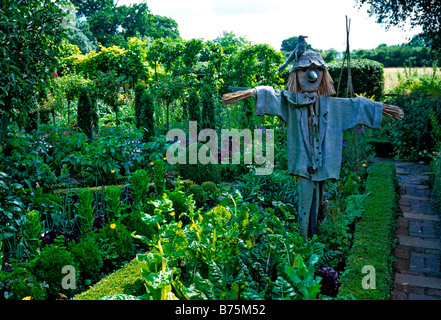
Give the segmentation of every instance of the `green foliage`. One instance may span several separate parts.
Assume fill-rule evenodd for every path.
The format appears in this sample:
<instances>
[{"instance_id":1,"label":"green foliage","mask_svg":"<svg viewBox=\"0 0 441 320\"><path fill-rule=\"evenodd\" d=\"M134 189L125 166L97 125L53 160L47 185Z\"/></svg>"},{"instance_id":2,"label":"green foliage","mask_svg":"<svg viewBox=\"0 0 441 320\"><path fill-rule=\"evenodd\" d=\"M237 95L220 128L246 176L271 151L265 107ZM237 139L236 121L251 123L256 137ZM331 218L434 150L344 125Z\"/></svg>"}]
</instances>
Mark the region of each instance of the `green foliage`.
<instances>
[{"instance_id":1,"label":"green foliage","mask_svg":"<svg viewBox=\"0 0 441 320\"><path fill-rule=\"evenodd\" d=\"M166 171L166 167L165 160L163 159L158 159L153 162L152 171L153 169L153 179L156 193L160 195L161 195L165 192L166 182L165 175Z\"/></svg>"},{"instance_id":2,"label":"green foliage","mask_svg":"<svg viewBox=\"0 0 441 320\"><path fill-rule=\"evenodd\" d=\"M155 231L154 227L145 223L142 219L142 213L135 211L133 212L124 214L119 218L117 223L119 223L123 224L126 228L128 232L132 233L134 232L139 235L152 238L152 235Z\"/></svg>"},{"instance_id":3,"label":"green foliage","mask_svg":"<svg viewBox=\"0 0 441 320\"><path fill-rule=\"evenodd\" d=\"M208 128L215 129L215 113L216 113L214 101L212 94L212 90L209 86L205 84L202 88L201 93L201 104L202 102L201 118L202 122L201 127L203 129Z\"/></svg>"},{"instance_id":4,"label":"green foliage","mask_svg":"<svg viewBox=\"0 0 441 320\"><path fill-rule=\"evenodd\" d=\"M168 192L167 197L172 201L176 219L177 221L182 213L186 213L191 205L191 202L193 202L193 199L189 197L184 193L186 192L181 191L182 187L176 187L174 191Z\"/></svg>"},{"instance_id":5,"label":"green foliage","mask_svg":"<svg viewBox=\"0 0 441 320\"><path fill-rule=\"evenodd\" d=\"M396 185L395 170L395 164L386 162L380 162L372 165L370 169L365 192L370 193L363 205L364 211L360 221L357 224L355 230L356 237L348 258L346 267L348 271L343 281L339 293L340 297L351 293L356 299L381 300L390 300L391 286L393 282L392 276L393 242L392 240L395 236L395 232L396 210L397 202L395 190ZM363 267L368 265L374 266L376 274L376 290L370 290L363 289L361 285L364 275L362 272Z\"/></svg>"},{"instance_id":6,"label":"green foliage","mask_svg":"<svg viewBox=\"0 0 441 320\"><path fill-rule=\"evenodd\" d=\"M146 203L146 196L148 192L150 185L151 179L147 170L139 169L132 173L131 182L131 192L135 207L138 206L142 209L143 204Z\"/></svg>"},{"instance_id":7,"label":"green foliage","mask_svg":"<svg viewBox=\"0 0 441 320\"><path fill-rule=\"evenodd\" d=\"M72 4L76 7L77 7L77 14L78 16L82 16L89 17L100 10L104 9L105 8L109 8L113 6L113 0L91 0L93 1L87 0L71 0Z\"/></svg>"},{"instance_id":8,"label":"green foliage","mask_svg":"<svg viewBox=\"0 0 441 320\"><path fill-rule=\"evenodd\" d=\"M72 289L62 289L62 279L66 276L62 272L63 267L68 265L76 267L76 265L71 254L64 246L53 245L49 245L44 247L40 255L36 259L32 268L32 272L40 281L44 281L49 285L47 291L50 298L58 297L58 293L62 293L66 295L72 294Z\"/></svg>"},{"instance_id":9,"label":"green foliage","mask_svg":"<svg viewBox=\"0 0 441 320\"><path fill-rule=\"evenodd\" d=\"M201 184L206 181L210 181L216 183L220 183L220 175L221 165L215 163L217 160L213 158L219 155L215 155L209 154L209 163L205 164L200 163L199 157L196 164L190 164L190 152L187 152L186 157L186 164L178 164L177 168L180 175L183 179L190 179L197 184ZM198 154L204 145L203 143L198 142L195 149L197 148ZM193 147L191 145L187 146L187 150L189 150ZM207 154L211 151L207 151Z\"/></svg>"},{"instance_id":10,"label":"green foliage","mask_svg":"<svg viewBox=\"0 0 441 320\"><path fill-rule=\"evenodd\" d=\"M147 263L145 261L132 260L120 269L108 275L88 290L73 297L73 300L97 300L104 296L112 296L118 294L124 294L134 296L140 296L146 293L144 282L144 278L142 275L141 267Z\"/></svg>"},{"instance_id":11,"label":"green foliage","mask_svg":"<svg viewBox=\"0 0 441 320\"><path fill-rule=\"evenodd\" d=\"M100 251L104 254L103 259L118 262L124 261L130 258L130 256L135 250L133 239L125 226L121 224L106 224L100 231L97 236L99 240Z\"/></svg>"},{"instance_id":12,"label":"green foliage","mask_svg":"<svg viewBox=\"0 0 441 320\"><path fill-rule=\"evenodd\" d=\"M26 242L32 255L38 255L40 250L39 251L41 240L39 240L42 233L41 219L41 215L38 211L34 210L26 213L26 221L24 225L24 230L23 234L26 239Z\"/></svg>"},{"instance_id":13,"label":"green foliage","mask_svg":"<svg viewBox=\"0 0 441 320\"><path fill-rule=\"evenodd\" d=\"M78 100L77 113L77 122L78 128L82 130L90 140L92 137L92 135L97 131L93 129L97 127L98 123L97 110L97 104L95 96L91 92L88 87L81 88Z\"/></svg>"},{"instance_id":14,"label":"green foliage","mask_svg":"<svg viewBox=\"0 0 441 320\"><path fill-rule=\"evenodd\" d=\"M86 234L91 233L94 219L94 209L92 205L93 201L91 191L88 189L80 189L77 193L79 197L79 201L77 205L76 203L78 214L77 218L79 223L80 230L82 234Z\"/></svg>"},{"instance_id":15,"label":"green foliage","mask_svg":"<svg viewBox=\"0 0 441 320\"><path fill-rule=\"evenodd\" d=\"M374 60L384 65L384 68L409 66L416 67L427 67L432 65L432 57L429 48L424 46L412 46L408 44L388 46L384 44L380 44L377 48L369 50L363 49L354 50L351 54L351 58L358 59L363 59Z\"/></svg>"},{"instance_id":16,"label":"green foliage","mask_svg":"<svg viewBox=\"0 0 441 320\"><path fill-rule=\"evenodd\" d=\"M72 256L74 261L79 268L82 278L85 279L95 275L101 268L103 266L103 262L99 248L97 244L93 239L87 239L81 242L75 243L68 248L68 249Z\"/></svg>"},{"instance_id":17,"label":"green foliage","mask_svg":"<svg viewBox=\"0 0 441 320\"><path fill-rule=\"evenodd\" d=\"M116 116L116 124L119 125L119 106L121 103L119 100L118 92L120 91L121 83L121 79L112 73L108 73L104 74L103 73L96 77L95 84L94 93L96 97L106 104L112 108Z\"/></svg>"},{"instance_id":18,"label":"green foliage","mask_svg":"<svg viewBox=\"0 0 441 320\"><path fill-rule=\"evenodd\" d=\"M256 203L265 208L274 208L276 213L281 216L297 216L298 194L296 180L285 171L277 170L270 175L257 176L253 171L245 175L237 182L237 187L243 199L251 203Z\"/></svg>"},{"instance_id":19,"label":"green foliage","mask_svg":"<svg viewBox=\"0 0 441 320\"><path fill-rule=\"evenodd\" d=\"M200 121L200 116L201 110L200 112L199 97L197 92L195 89L191 89L189 94L187 106L188 106L188 117L189 121L197 121L199 125Z\"/></svg>"},{"instance_id":20,"label":"green foliage","mask_svg":"<svg viewBox=\"0 0 441 320\"><path fill-rule=\"evenodd\" d=\"M106 211L108 215L108 221L113 222L118 219L121 215L124 209L128 208L128 206L123 203L120 199L121 191L122 191L120 187L114 186L110 186L104 190L106 206Z\"/></svg>"},{"instance_id":21,"label":"green foliage","mask_svg":"<svg viewBox=\"0 0 441 320\"><path fill-rule=\"evenodd\" d=\"M25 265L21 266L16 264L11 272L4 272L0 271L0 300L4 299L13 300L21 300L26 297L29 297L33 300L44 300L46 296L46 289L43 283L37 280L36 278L31 272L28 266Z\"/></svg>"},{"instance_id":22,"label":"green foliage","mask_svg":"<svg viewBox=\"0 0 441 320\"><path fill-rule=\"evenodd\" d=\"M281 53L276 51L268 45L264 44L258 44L256 45L249 45L245 46L239 51L237 55L231 57L227 63L227 67L225 68L232 70L227 79L228 84L241 87L254 87L260 85L273 85L276 89L282 86L283 81L279 72L278 71L278 67L282 64L283 60Z\"/></svg>"},{"instance_id":23,"label":"green foliage","mask_svg":"<svg viewBox=\"0 0 441 320\"><path fill-rule=\"evenodd\" d=\"M200 208L204 206L206 199L206 195L203 189L200 185L196 184L194 184L189 187L188 192L189 195L193 195L193 199L195 202L197 207Z\"/></svg>"},{"instance_id":24,"label":"green foliage","mask_svg":"<svg viewBox=\"0 0 441 320\"><path fill-rule=\"evenodd\" d=\"M29 110L30 102L35 91L42 90L53 77L56 67L56 47L61 42L64 32L61 22L64 15L60 5L66 3L62 1L49 2L38 0L15 1L8 0L2 3L0 22L1 47L9 49L0 52L0 58L3 62L0 67L0 105L4 111L0 117L0 142L2 142L5 135L11 114L13 97L19 97L22 101L17 110L25 115Z\"/></svg>"},{"instance_id":25,"label":"green foliage","mask_svg":"<svg viewBox=\"0 0 441 320\"><path fill-rule=\"evenodd\" d=\"M118 128L110 127L105 127L100 130L99 136L94 140L86 144L84 139L75 135L66 139L67 141L76 145L74 151L66 154L60 150L60 157L65 156L61 161L71 168L71 174L84 178L85 185L94 186L104 184L115 184L116 180L128 175L132 172L143 166L146 157L141 150L146 147L142 140L142 132L138 130L133 130L122 127Z\"/></svg>"},{"instance_id":26,"label":"green foliage","mask_svg":"<svg viewBox=\"0 0 441 320\"><path fill-rule=\"evenodd\" d=\"M87 78L96 79L102 74L109 74L114 76L123 83L135 84L138 80L143 79L148 75L148 70L141 58L135 51L129 50L116 46L107 47L101 46L99 52L92 51L86 55L75 55L65 59L71 60L69 67Z\"/></svg>"},{"instance_id":27,"label":"green foliage","mask_svg":"<svg viewBox=\"0 0 441 320\"><path fill-rule=\"evenodd\" d=\"M230 55L235 53L240 50L242 46L248 45L251 43L245 38L240 36L236 36L233 32L223 31L222 35L213 40L214 43L216 43L220 44L223 50L223 51L226 55Z\"/></svg>"},{"instance_id":28,"label":"green foliage","mask_svg":"<svg viewBox=\"0 0 441 320\"><path fill-rule=\"evenodd\" d=\"M384 85L383 72L383 65L378 62L366 59L354 60L351 59L351 76L354 93L359 94L364 94L368 96L374 96L376 101L380 101L383 96ZM347 87L348 75L347 68L347 64L342 65L342 61L335 61L328 64L329 72L334 82L334 86L339 97L348 97ZM342 73L340 84L339 83L341 71Z\"/></svg>"},{"instance_id":29,"label":"green foliage","mask_svg":"<svg viewBox=\"0 0 441 320\"><path fill-rule=\"evenodd\" d=\"M201 184L202 189L208 194L210 194L214 196L218 196L220 195L220 191L216 184L210 181L206 181Z\"/></svg>"},{"instance_id":30,"label":"green foliage","mask_svg":"<svg viewBox=\"0 0 441 320\"><path fill-rule=\"evenodd\" d=\"M361 7L365 3L369 4L372 8L371 12L376 15L377 22L390 26L391 25L403 25L409 23L413 26L418 26L422 27L422 32L419 36L423 38L432 49L435 52L440 53L441 44L441 40L439 36L440 14L440 7L435 3L416 0L411 0L404 3L399 1L373 0L357 0L357 4Z\"/></svg>"},{"instance_id":31,"label":"green foliage","mask_svg":"<svg viewBox=\"0 0 441 320\"><path fill-rule=\"evenodd\" d=\"M222 194L216 184L210 181L206 181L201 184L201 186L204 191L206 195L206 199L207 203L210 207L212 207L216 204L217 204L219 197Z\"/></svg>"},{"instance_id":32,"label":"green foliage","mask_svg":"<svg viewBox=\"0 0 441 320\"><path fill-rule=\"evenodd\" d=\"M307 266L300 255L295 257L294 267L288 266L285 267L285 273L289 281L302 295L304 300L315 300L320 291L320 285L321 277L314 277L314 265L318 262L319 258L317 255L313 255L310 259Z\"/></svg>"},{"instance_id":33,"label":"green foliage","mask_svg":"<svg viewBox=\"0 0 441 320\"><path fill-rule=\"evenodd\" d=\"M23 182L26 180L34 186L38 183L46 193L57 181L54 172L50 166L51 145L46 142L44 137L45 133L41 132L36 132L31 134L16 130L15 134L10 133L7 138L4 145L4 151L0 155L0 159L3 169L13 180Z\"/></svg>"},{"instance_id":34,"label":"green foliage","mask_svg":"<svg viewBox=\"0 0 441 320\"><path fill-rule=\"evenodd\" d=\"M149 142L151 138L155 135L154 107L153 97L144 85L138 84L135 88L135 94L134 105L136 126L139 130L140 128L144 130L144 141Z\"/></svg>"},{"instance_id":35,"label":"green foliage","mask_svg":"<svg viewBox=\"0 0 441 320\"><path fill-rule=\"evenodd\" d=\"M399 86L392 92L397 95L392 97L388 103L399 106L404 110L404 118L400 121L393 122L387 132L394 147L398 151L401 158L413 161L418 160L429 160L429 154L433 151L438 151L437 146L438 132L437 134L438 125L436 119L441 119L441 110L438 105L441 94L441 84L440 79L435 73L431 76L409 76L403 80Z\"/></svg>"}]
</instances>

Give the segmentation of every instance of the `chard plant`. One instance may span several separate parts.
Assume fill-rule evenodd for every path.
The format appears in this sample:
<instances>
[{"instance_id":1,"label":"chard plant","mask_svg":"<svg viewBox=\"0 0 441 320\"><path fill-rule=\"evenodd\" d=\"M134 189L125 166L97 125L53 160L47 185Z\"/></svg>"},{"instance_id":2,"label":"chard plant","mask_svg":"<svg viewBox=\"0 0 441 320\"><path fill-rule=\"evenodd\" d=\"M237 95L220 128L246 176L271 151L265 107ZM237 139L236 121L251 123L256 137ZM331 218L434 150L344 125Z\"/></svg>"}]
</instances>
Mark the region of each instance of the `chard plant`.
<instances>
[{"instance_id":1,"label":"chard plant","mask_svg":"<svg viewBox=\"0 0 441 320\"><path fill-rule=\"evenodd\" d=\"M42 232L41 219L41 215L38 211L34 210L26 213L26 221L24 225L24 229L23 233L26 240L27 245L30 251L31 255L35 256L39 254L40 250L40 246L41 240L39 240Z\"/></svg>"},{"instance_id":2,"label":"chard plant","mask_svg":"<svg viewBox=\"0 0 441 320\"><path fill-rule=\"evenodd\" d=\"M92 231L92 229L94 218L94 209L92 205L93 201L90 189L80 189L78 191L79 201L76 205L78 213L79 224L80 226L80 230L82 234L86 234Z\"/></svg>"},{"instance_id":3,"label":"chard plant","mask_svg":"<svg viewBox=\"0 0 441 320\"><path fill-rule=\"evenodd\" d=\"M120 200L121 190L119 187L115 186L110 186L104 190L105 196L106 207L106 211L108 215L109 221L113 222L117 220L121 215L121 214L124 210L129 207L129 206L125 204Z\"/></svg>"}]
</instances>

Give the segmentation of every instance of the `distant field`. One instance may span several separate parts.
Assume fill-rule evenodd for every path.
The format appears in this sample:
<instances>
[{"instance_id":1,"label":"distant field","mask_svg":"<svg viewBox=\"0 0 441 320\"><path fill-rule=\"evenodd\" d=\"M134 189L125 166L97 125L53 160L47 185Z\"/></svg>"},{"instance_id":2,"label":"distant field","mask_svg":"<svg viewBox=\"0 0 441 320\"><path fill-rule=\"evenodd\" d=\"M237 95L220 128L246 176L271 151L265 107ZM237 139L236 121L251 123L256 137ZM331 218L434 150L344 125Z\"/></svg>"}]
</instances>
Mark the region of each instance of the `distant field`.
<instances>
[{"instance_id":1,"label":"distant field","mask_svg":"<svg viewBox=\"0 0 441 320\"><path fill-rule=\"evenodd\" d=\"M432 75L434 71L433 68L428 67L424 68L384 68L385 91L386 92L390 91L398 85L399 81L398 82L399 77L403 78L407 75L411 74L411 75L415 73L422 74ZM439 68L436 75L441 76L441 71Z\"/></svg>"}]
</instances>

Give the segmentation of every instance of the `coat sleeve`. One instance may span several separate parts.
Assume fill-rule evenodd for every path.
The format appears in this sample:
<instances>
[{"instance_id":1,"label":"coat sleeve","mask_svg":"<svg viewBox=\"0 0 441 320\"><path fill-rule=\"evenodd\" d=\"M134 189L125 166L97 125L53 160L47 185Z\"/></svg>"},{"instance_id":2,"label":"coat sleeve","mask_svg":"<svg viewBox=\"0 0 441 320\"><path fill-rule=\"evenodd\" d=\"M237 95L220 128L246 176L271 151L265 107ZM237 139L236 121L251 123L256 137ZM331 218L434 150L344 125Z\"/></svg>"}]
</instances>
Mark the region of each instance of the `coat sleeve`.
<instances>
[{"instance_id":1,"label":"coat sleeve","mask_svg":"<svg viewBox=\"0 0 441 320\"><path fill-rule=\"evenodd\" d=\"M256 114L260 116L267 115L279 116L284 122L288 122L288 103L284 97L282 91L276 90L269 86L257 86L256 89Z\"/></svg>"},{"instance_id":2,"label":"coat sleeve","mask_svg":"<svg viewBox=\"0 0 441 320\"><path fill-rule=\"evenodd\" d=\"M382 115L383 107L383 103L370 100L364 97L359 97L351 99L337 99L334 101L338 101L338 105L333 107L338 107L341 119L342 129L344 130L348 129L353 128L359 125L363 125L371 128L378 129L381 127Z\"/></svg>"}]
</instances>

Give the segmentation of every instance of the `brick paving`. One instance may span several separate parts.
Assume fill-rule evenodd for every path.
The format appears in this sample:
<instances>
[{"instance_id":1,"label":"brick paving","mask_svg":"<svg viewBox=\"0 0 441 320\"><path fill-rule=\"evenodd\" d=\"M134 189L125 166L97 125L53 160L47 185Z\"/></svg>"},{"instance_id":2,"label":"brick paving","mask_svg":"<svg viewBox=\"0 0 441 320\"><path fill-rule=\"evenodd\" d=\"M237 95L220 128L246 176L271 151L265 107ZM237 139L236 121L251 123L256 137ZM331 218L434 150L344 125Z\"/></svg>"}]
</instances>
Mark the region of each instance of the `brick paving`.
<instances>
[{"instance_id":1,"label":"brick paving","mask_svg":"<svg viewBox=\"0 0 441 320\"><path fill-rule=\"evenodd\" d=\"M441 300L441 245L440 218L433 213L430 204L431 189L428 184L428 166L421 164L393 161L396 165L396 170L401 197L399 202L402 213L397 219L397 240L394 265L395 277L395 286L392 292L391 300ZM380 162L386 159L375 159Z\"/></svg>"}]
</instances>

